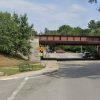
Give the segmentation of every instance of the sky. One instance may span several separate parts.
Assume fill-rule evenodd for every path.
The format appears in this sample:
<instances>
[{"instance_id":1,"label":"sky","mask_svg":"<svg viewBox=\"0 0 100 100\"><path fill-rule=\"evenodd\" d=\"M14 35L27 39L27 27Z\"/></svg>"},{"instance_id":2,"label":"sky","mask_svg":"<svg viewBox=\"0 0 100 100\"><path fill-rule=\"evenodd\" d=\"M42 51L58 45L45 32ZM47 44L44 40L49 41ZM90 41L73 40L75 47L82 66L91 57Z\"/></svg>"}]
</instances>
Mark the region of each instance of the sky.
<instances>
[{"instance_id":1,"label":"sky","mask_svg":"<svg viewBox=\"0 0 100 100\"><path fill-rule=\"evenodd\" d=\"M6 11L11 13L15 12L19 14L24 14L26 13L28 17L28 21L29 23L34 25L34 29L39 32L43 32L45 28L52 30L58 29L61 25L69 25L73 27L77 27L78 26L82 28L87 28L88 22L91 20L96 20L96 21L100 20L100 12L97 11L97 9L100 5L100 0L98 0L98 4L90 4L89 5L88 0L0 0L0 11L4 12Z\"/></svg>"}]
</instances>

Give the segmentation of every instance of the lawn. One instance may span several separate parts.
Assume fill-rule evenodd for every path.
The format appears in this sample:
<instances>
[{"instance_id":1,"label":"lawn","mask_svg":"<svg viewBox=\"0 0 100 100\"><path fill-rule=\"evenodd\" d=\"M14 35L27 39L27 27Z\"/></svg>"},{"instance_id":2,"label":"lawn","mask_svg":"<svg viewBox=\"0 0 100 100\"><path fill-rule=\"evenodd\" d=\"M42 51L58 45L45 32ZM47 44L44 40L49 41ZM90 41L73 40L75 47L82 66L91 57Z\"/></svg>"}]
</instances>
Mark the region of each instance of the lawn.
<instances>
[{"instance_id":1,"label":"lawn","mask_svg":"<svg viewBox=\"0 0 100 100\"><path fill-rule=\"evenodd\" d=\"M29 71L33 71L40 70L44 68L44 66L42 66L42 65L38 63L39 64L31 64L31 69L29 70L24 70L20 71L19 68L19 66L7 67L0 67L0 72L3 72L5 76L7 76L20 73Z\"/></svg>"},{"instance_id":2,"label":"lawn","mask_svg":"<svg viewBox=\"0 0 100 100\"><path fill-rule=\"evenodd\" d=\"M6 67L7 65L7 67L11 66L15 66L20 64L26 61L21 59L5 56L6 55L0 55L0 67Z\"/></svg>"},{"instance_id":3,"label":"lawn","mask_svg":"<svg viewBox=\"0 0 100 100\"><path fill-rule=\"evenodd\" d=\"M1 72L5 73L3 74L7 76L20 73L28 71L34 71L39 70L44 68L44 66L43 66L38 62L30 62L20 59L13 58L2 55L0 55L0 72ZM22 71L20 71L19 66L22 65L26 65L24 64L29 64L30 65L30 69L27 69L27 67L24 71L22 68Z\"/></svg>"}]
</instances>

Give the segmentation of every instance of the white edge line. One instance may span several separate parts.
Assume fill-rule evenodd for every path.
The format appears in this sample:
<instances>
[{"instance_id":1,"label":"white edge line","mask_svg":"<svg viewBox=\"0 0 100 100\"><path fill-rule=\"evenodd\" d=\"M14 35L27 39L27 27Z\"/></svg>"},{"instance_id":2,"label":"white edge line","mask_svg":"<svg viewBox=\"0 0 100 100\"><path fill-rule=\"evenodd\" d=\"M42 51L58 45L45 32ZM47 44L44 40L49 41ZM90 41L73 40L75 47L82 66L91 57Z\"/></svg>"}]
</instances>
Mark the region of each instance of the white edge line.
<instances>
[{"instance_id":1,"label":"white edge line","mask_svg":"<svg viewBox=\"0 0 100 100\"><path fill-rule=\"evenodd\" d=\"M24 79L20 84L17 89L13 92L11 96L10 97L9 96L7 100L14 100L16 96L18 93L19 91L20 93L20 91L26 83L29 78L27 77L25 78Z\"/></svg>"},{"instance_id":2,"label":"white edge line","mask_svg":"<svg viewBox=\"0 0 100 100\"><path fill-rule=\"evenodd\" d=\"M11 96L7 98L9 99L6 100L14 100L16 96L24 86L28 80L28 79L37 78L38 78L42 76L46 76L44 75L39 75L41 76L37 76L31 77L33 76L29 77L24 78L24 79L20 84L17 89L13 92Z\"/></svg>"}]
</instances>

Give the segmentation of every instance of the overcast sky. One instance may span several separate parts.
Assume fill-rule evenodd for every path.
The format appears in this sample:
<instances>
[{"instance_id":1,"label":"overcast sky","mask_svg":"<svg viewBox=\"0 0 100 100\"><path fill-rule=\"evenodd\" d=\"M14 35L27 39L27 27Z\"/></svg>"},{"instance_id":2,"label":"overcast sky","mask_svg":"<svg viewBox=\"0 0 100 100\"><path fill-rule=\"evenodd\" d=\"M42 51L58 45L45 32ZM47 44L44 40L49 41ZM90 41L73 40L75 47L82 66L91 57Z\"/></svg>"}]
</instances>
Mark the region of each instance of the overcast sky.
<instances>
[{"instance_id":1,"label":"overcast sky","mask_svg":"<svg viewBox=\"0 0 100 100\"><path fill-rule=\"evenodd\" d=\"M79 26L83 28L86 28L89 21L93 19L96 20L100 20L100 11L99 13L96 9L100 6L100 0L97 1L99 1L97 5L93 4L92 5L88 3L88 0L0 0L0 11L7 11L12 13L15 12L19 14L24 14L25 12L28 16L29 20L28 19L29 23L30 23L34 24L34 28L39 32L44 30L45 26L46 27L53 30L58 28L60 26L65 24L70 25L74 27Z\"/></svg>"}]
</instances>

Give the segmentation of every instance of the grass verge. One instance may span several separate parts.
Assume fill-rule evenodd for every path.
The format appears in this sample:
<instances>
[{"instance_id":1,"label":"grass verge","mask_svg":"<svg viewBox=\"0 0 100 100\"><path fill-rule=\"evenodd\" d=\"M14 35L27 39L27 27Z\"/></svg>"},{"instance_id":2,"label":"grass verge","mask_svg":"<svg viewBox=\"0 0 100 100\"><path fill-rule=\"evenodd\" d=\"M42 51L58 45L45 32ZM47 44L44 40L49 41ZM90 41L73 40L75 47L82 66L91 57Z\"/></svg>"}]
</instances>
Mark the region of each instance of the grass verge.
<instances>
[{"instance_id":1,"label":"grass verge","mask_svg":"<svg viewBox=\"0 0 100 100\"><path fill-rule=\"evenodd\" d=\"M22 72L19 70L19 66L13 66L9 67L0 67L0 72L3 72L5 77L6 76L12 75L24 72L25 72L27 71L22 71ZM37 63L33 64L31 64L31 70L26 70L29 71L35 71L40 70L44 68L44 66L43 66L39 63L35 64Z\"/></svg>"}]
</instances>

